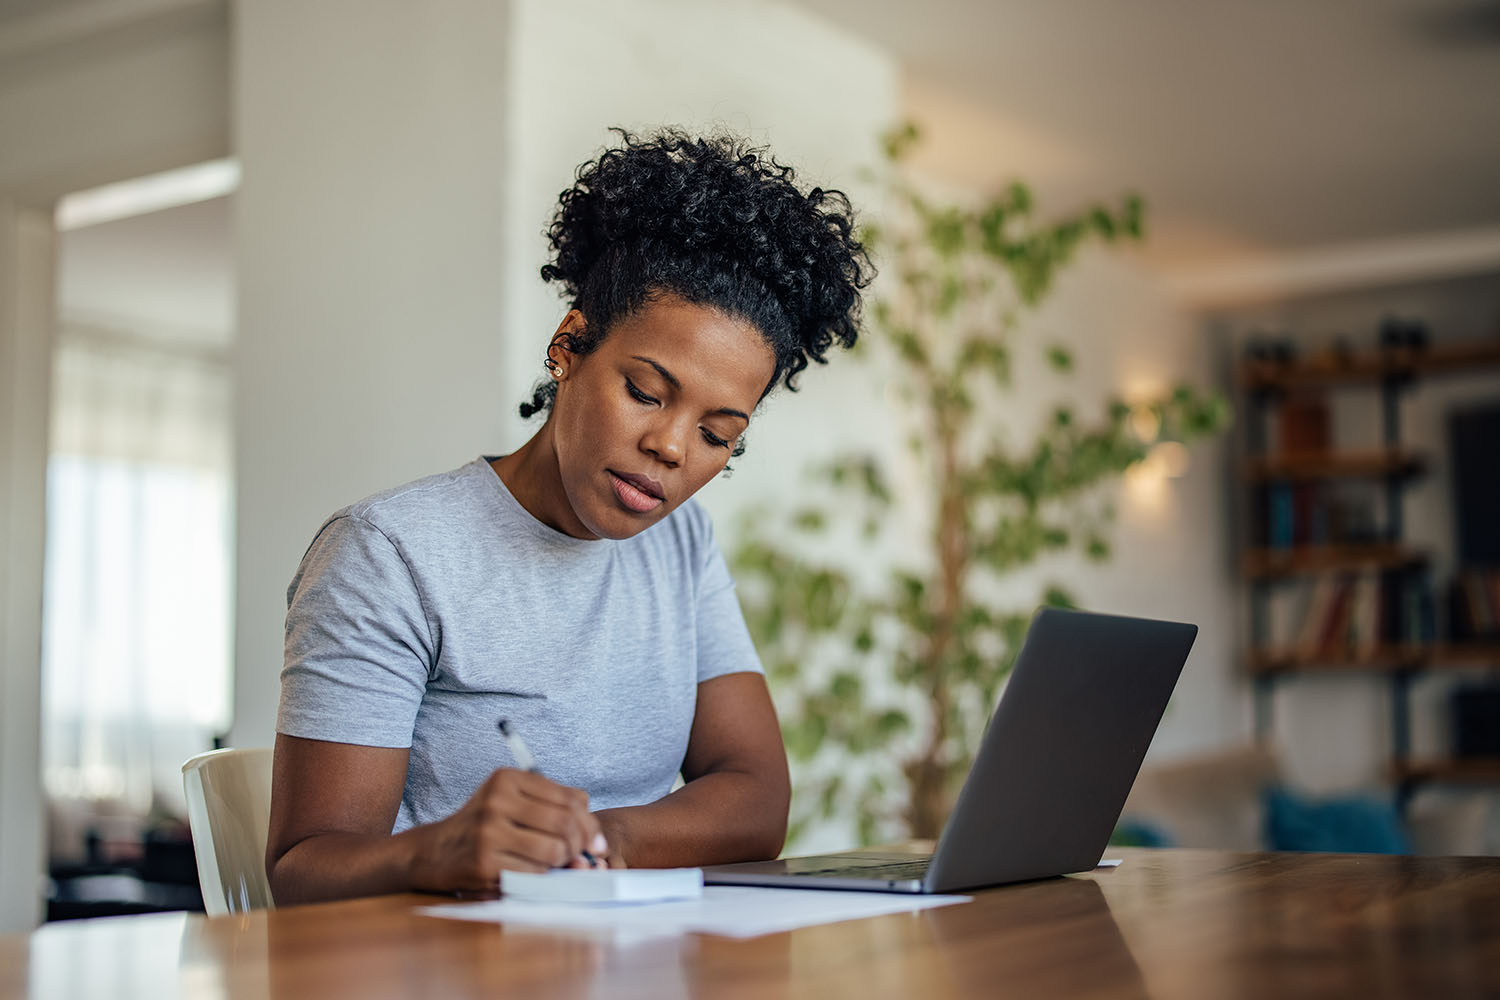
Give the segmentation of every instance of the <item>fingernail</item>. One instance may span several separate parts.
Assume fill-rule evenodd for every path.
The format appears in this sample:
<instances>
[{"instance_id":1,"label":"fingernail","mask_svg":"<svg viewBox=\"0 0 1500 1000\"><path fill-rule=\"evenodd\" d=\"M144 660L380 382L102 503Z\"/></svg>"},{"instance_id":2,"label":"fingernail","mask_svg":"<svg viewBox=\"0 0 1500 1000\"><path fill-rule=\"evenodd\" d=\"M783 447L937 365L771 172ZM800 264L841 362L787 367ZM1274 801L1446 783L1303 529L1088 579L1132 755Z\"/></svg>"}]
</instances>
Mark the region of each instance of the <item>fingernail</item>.
<instances>
[{"instance_id":1,"label":"fingernail","mask_svg":"<svg viewBox=\"0 0 1500 1000\"><path fill-rule=\"evenodd\" d=\"M591 849L596 855L607 853L608 849L608 844L602 833L598 833L594 837L591 843Z\"/></svg>"}]
</instances>

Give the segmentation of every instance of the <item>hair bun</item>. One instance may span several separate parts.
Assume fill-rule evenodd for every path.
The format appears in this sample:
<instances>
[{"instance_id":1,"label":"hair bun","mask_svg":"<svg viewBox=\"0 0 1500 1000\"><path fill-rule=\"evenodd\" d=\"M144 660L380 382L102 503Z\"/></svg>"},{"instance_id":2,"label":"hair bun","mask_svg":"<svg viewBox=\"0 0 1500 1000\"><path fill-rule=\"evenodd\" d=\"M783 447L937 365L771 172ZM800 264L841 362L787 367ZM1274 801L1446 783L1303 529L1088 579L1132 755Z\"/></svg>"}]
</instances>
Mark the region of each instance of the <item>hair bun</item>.
<instances>
[{"instance_id":1,"label":"hair bun","mask_svg":"<svg viewBox=\"0 0 1500 1000\"><path fill-rule=\"evenodd\" d=\"M855 239L852 207L842 192L814 187L805 194L797 188L793 169L776 161L767 150L730 135L695 137L672 127L642 138L616 128L620 142L578 168L575 185L563 192L547 234L554 256L540 271L544 280L555 283L588 320L590 337L575 347L586 354L618 319L640 307L653 292L670 291L746 318L761 331L777 355L773 385L780 381L795 390L795 376L812 361L823 363L831 345L852 346L857 338L861 291L875 275L862 245Z\"/></svg>"}]
</instances>

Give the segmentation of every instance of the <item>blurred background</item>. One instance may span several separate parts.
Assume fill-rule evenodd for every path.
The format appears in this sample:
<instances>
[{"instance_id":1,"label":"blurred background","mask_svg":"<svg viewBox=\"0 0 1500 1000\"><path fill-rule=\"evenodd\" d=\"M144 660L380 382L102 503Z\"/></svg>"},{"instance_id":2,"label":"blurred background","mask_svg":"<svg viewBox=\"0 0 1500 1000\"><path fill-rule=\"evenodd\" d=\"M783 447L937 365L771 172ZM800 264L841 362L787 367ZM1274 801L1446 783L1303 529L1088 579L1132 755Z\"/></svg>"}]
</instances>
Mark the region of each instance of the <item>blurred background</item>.
<instances>
[{"instance_id":1,"label":"blurred background","mask_svg":"<svg viewBox=\"0 0 1500 1000\"><path fill-rule=\"evenodd\" d=\"M767 402L733 477L704 489L768 664L798 776L797 848L832 848L926 832L960 776L1032 609L1043 601L1196 622L1201 632L1122 821L1121 842L1245 848L1500 853L1500 489L1500 5L1491 0L1023 2L840 0L429 0L0 0L0 931L23 930L43 918L195 906L192 854L184 839L180 762L211 746L272 742L286 584L325 515L373 491L517 446L531 431L516 415L564 307L538 278L552 204L614 126L727 129L770 144L806 183L846 189L870 227L883 276L871 290L869 347ZM963 381L964 425L950 456L977 475L955 509L930 406L938 357ZM955 576L936 540L962 527L973 560ZM917 126L893 164L885 138L904 121ZM952 645L931 649L933 615L952 626ZM941 710L924 695L952 678Z\"/></svg>"}]
</instances>

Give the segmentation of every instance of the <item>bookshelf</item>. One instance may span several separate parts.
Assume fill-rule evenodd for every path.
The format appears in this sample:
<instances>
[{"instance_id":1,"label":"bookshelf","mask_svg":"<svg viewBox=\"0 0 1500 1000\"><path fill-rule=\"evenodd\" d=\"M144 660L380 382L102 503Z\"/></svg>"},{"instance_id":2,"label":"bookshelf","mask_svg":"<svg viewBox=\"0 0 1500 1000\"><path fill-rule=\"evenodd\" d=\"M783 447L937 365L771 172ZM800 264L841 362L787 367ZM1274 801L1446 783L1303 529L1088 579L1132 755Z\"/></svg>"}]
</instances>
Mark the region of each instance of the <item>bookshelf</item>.
<instances>
[{"instance_id":1,"label":"bookshelf","mask_svg":"<svg viewBox=\"0 0 1500 1000\"><path fill-rule=\"evenodd\" d=\"M1488 785L1500 783L1500 760L1464 759L1433 759L1429 760L1412 760L1395 763L1392 768L1392 779L1401 783L1413 783L1438 781L1454 784L1479 784Z\"/></svg>"},{"instance_id":2,"label":"bookshelf","mask_svg":"<svg viewBox=\"0 0 1500 1000\"><path fill-rule=\"evenodd\" d=\"M1298 482L1345 479L1383 479L1389 477L1407 478L1423 473L1426 465L1424 455L1398 447L1343 452L1323 451L1247 457L1242 464L1242 480L1247 483L1266 483L1279 480Z\"/></svg>"},{"instance_id":3,"label":"bookshelf","mask_svg":"<svg viewBox=\"0 0 1500 1000\"><path fill-rule=\"evenodd\" d=\"M1295 361L1277 361L1261 359L1244 359L1239 370L1239 385L1252 392L1414 380L1419 376L1471 371L1476 368L1500 365L1500 339L1416 347L1382 348L1343 353L1330 352L1311 359Z\"/></svg>"},{"instance_id":4,"label":"bookshelf","mask_svg":"<svg viewBox=\"0 0 1500 1000\"><path fill-rule=\"evenodd\" d=\"M1362 650L1338 649L1310 653L1293 647L1264 647L1252 649L1247 656L1247 665L1252 674L1321 671L1334 673L1352 671L1379 672L1431 669L1488 671L1500 664L1500 644L1478 643L1435 643L1389 643Z\"/></svg>"},{"instance_id":5,"label":"bookshelf","mask_svg":"<svg viewBox=\"0 0 1500 1000\"><path fill-rule=\"evenodd\" d=\"M1322 574L1341 571L1394 571L1423 565L1427 559L1423 553L1394 543L1374 543L1357 545L1319 545L1297 544L1281 548L1258 547L1247 550L1243 560L1243 574L1252 581Z\"/></svg>"},{"instance_id":6,"label":"bookshelf","mask_svg":"<svg viewBox=\"0 0 1500 1000\"><path fill-rule=\"evenodd\" d=\"M1249 593L1250 643L1243 659L1255 690L1255 726L1258 739L1270 738L1275 689L1299 674L1386 676L1391 689L1391 759L1387 771L1402 808L1416 788L1427 783L1500 785L1500 759L1415 759L1411 752L1410 690L1415 678L1434 671L1485 673L1500 669L1500 642L1451 643L1437 639L1428 554L1405 541L1403 501L1407 487L1428 473L1432 459L1402 440L1400 400L1430 378L1500 366L1499 338L1426 346L1402 345L1366 350L1323 351L1310 358L1247 356L1238 365L1235 378L1246 405L1245 449L1237 468L1239 487L1248 495L1250 515L1239 568ZM1344 451L1332 444L1330 396L1352 389L1374 396L1379 445ZM1286 615L1277 616L1278 593L1301 586L1307 597L1295 635L1288 635ZM1355 512L1330 513L1325 497L1352 489L1369 503Z\"/></svg>"}]
</instances>

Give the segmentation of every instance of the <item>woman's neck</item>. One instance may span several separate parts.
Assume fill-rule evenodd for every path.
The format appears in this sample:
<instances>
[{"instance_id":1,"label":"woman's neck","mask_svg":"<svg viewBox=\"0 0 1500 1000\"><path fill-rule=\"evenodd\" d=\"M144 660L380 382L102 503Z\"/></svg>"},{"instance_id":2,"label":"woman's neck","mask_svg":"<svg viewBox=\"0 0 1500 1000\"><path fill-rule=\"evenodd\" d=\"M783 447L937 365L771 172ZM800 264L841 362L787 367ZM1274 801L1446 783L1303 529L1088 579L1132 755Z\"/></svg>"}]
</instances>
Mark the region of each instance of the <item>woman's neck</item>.
<instances>
[{"instance_id":1,"label":"woman's neck","mask_svg":"<svg viewBox=\"0 0 1500 1000\"><path fill-rule=\"evenodd\" d=\"M543 524L570 537L592 540L596 538L577 517L568 501L548 422L523 445L510 454L491 460L489 464L522 508Z\"/></svg>"}]
</instances>

